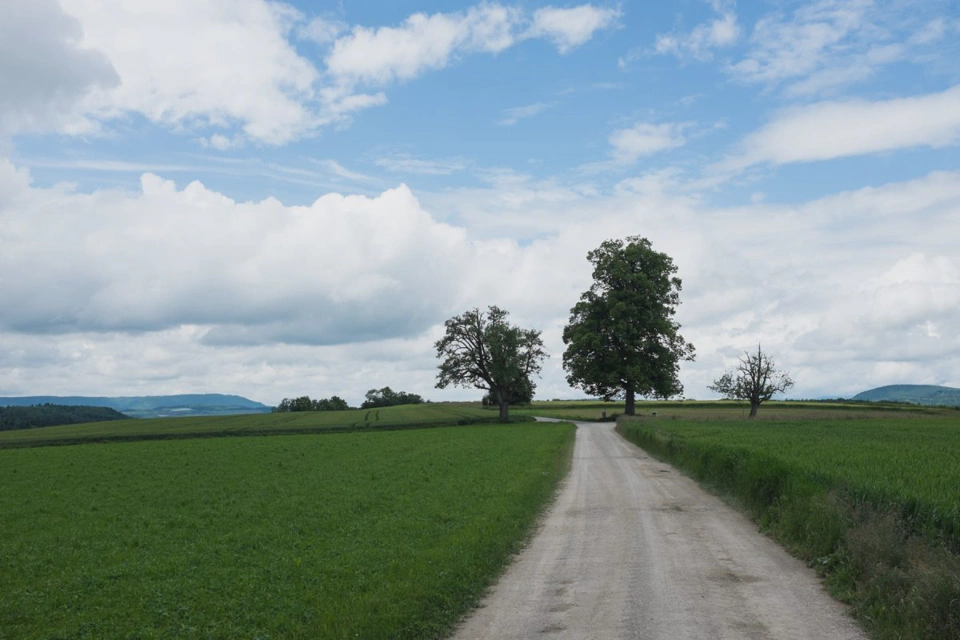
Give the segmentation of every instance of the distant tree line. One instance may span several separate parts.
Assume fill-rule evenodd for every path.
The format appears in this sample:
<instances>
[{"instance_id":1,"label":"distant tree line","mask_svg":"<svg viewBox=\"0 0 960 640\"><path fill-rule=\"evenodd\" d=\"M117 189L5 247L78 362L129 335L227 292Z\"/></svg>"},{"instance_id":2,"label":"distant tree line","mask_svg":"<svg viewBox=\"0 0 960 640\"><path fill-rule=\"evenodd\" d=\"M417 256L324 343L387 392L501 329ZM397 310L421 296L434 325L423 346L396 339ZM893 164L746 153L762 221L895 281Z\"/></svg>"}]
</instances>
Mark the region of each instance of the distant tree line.
<instances>
[{"instance_id":1,"label":"distant tree line","mask_svg":"<svg viewBox=\"0 0 960 640\"><path fill-rule=\"evenodd\" d=\"M312 399L308 396L304 396L296 398L284 398L277 406L272 409L273 412L290 412L313 411L334 411L347 410L351 408L346 401L335 395L329 398Z\"/></svg>"},{"instance_id":2,"label":"distant tree line","mask_svg":"<svg viewBox=\"0 0 960 640\"><path fill-rule=\"evenodd\" d=\"M333 396L329 398L311 399L308 395L295 398L285 398L271 411L279 412L322 411L336 411L352 409L345 400L337 396ZM420 395L401 391L393 391L389 386L381 389L371 389L365 395L365 401L360 405L361 409L379 408L399 405L424 403L425 401Z\"/></svg>"},{"instance_id":3,"label":"distant tree line","mask_svg":"<svg viewBox=\"0 0 960 640\"><path fill-rule=\"evenodd\" d=\"M69 406L46 403L41 405L0 407L0 431L83 423L126 419L130 417L111 408L90 406Z\"/></svg>"},{"instance_id":4,"label":"distant tree line","mask_svg":"<svg viewBox=\"0 0 960 640\"><path fill-rule=\"evenodd\" d=\"M624 398L626 415L636 415L636 397L669 399L683 394L683 386L679 377L680 363L695 360L695 347L680 334L681 325L675 320L682 284L671 256L654 250L649 239L632 235L624 240L607 240L586 255L593 268L593 283L572 309L561 338L566 346L562 360L569 384L605 401ZM476 307L445 321L445 335L434 344L440 364L436 387L473 387L485 390L483 405L499 405L500 421L509 421L509 406L531 402L536 387L532 377L538 376L547 356L539 330L520 328L507 321L508 311L490 305L485 312ZM750 418L756 417L759 405L795 386L788 373L777 369L771 357L758 347L756 354L746 353L735 370L723 374L709 388L727 398L750 401Z\"/></svg>"},{"instance_id":5,"label":"distant tree line","mask_svg":"<svg viewBox=\"0 0 960 640\"><path fill-rule=\"evenodd\" d=\"M401 391L397 392L393 391L390 387L385 387L381 389L371 389L365 395L365 400L361 405L360 409L378 408L392 406L424 403L425 401L420 395Z\"/></svg>"}]
</instances>

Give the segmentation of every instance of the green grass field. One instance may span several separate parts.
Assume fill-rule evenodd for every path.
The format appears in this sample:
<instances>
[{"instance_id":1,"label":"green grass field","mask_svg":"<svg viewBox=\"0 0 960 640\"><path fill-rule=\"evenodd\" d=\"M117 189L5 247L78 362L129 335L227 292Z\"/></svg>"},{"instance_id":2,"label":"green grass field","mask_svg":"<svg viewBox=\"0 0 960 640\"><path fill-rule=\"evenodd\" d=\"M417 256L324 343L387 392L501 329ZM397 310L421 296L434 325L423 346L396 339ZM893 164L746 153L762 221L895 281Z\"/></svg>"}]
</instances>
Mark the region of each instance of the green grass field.
<instances>
[{"instance_id":1,"label":"green grass field","mask_svg":"<svg viewBox=\"0 0 960 640\"><path fill-rule=\"evenodd\" d=\"M881 418L894 413L899 415L930 414L943 413L944 409L900 404L785 401L774 401L762 405L758 419L764 421L777 420L847 418ZM739 420L745 418L750 406L735 402L721 401L638 401L636 405L637 415L651 416L655 412L660 419L714 420ZM624 402L582 401L535 401L528 407L511 408L511 415L522 416L540 416L574 420L600 420L605 412L608 417L624 413Z\"/></svg>"},{"instance_id":2,"label":"green grass field","mask_svg":"<svg viewBox=\"0 0 960 640\"><path fill-rule=\"evenodd\" d=\"M654 455L668 461L744 506L770 535L826 573L834 594L853 604L858 615L877 638L960 638L960 412L947 410L877 412L872 407L829 418L816 408L786 416L762 407L760 415L767 419L749 421L701 417L697 419L639 417L619 420L618 431Z\"/></svg>"},{"instance_id":3,"label":"green grass field","mask_svg":"<svg viewBox=\"0 0 960 640\"><path fill-rule=\"evenodd\" d=\"M53 444L73 444L85 442L202 437L229 435L261 435L392 429L496 421L496 415L482 409L478 403L429 403L365 410L298 412L225 416L143 419L58 426L0 432L0 449L4 448Z\"/></svg>"},{"instance_id":4,"label":"green grass field","mask_svg":"<svg viewBox=\"0 0 960 640\"><path fill-rule=\"evenodd\" d=\"M0 638L433 638L443 634L473 604L520 545L569 464L574 432L572 425L526 423L363 433L154 441L0 450Z\"/></svg>"}]
</instances>

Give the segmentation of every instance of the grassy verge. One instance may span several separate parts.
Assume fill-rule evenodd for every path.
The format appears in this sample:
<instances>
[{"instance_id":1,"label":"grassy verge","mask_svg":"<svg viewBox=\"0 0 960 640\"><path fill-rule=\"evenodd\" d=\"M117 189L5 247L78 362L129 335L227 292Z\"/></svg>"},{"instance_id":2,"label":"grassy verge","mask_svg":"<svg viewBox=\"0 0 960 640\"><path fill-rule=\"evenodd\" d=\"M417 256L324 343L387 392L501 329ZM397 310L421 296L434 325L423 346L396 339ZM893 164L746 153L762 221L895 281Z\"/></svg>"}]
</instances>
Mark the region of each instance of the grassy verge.
<instances>
[{"instance_id":1,"label":"grassy verge","mask_svg":"<svg viewBox=\"0 0 960 640\"><path fill-rule=\"evenodd\" d=\"M330 435L161 441L0 451L0 638L434 638L445 634L478 598L519 548L568 467L573 445L573 426L566 424L528 424Z\"/></svg>"},{"instance_id":2,"label":"grassy verge","mask_svg":"<svg viewBox=\"0 0 960 640\"><path fill-rule=\"evenodd\" d=\"M617 429L623 436L742 505L760 524L762 529L824 573L831 593L852 605L855 613L876 639L960 638L960 422L949 414L922 416L892 415L887 419L725 422L639 419L620 419Z\"/></svg>"},{"instance_id":3,"label":"grassy verge","mask_svg":"<svg viewBox=\"0 0 960 640\"><path fill-rule=\"evenodd\" d=\"M373 430L392 430L458 424L462 425L497 422L497 417L475 405L463 404L432 403L417 405L407 405L377 409L318 412L304 412L131 420L45 427L41 428L0 432L0 449L23 447L80 444L90 442L124 442L205 437L307 434Z\"/></svg>"}]
</instances>

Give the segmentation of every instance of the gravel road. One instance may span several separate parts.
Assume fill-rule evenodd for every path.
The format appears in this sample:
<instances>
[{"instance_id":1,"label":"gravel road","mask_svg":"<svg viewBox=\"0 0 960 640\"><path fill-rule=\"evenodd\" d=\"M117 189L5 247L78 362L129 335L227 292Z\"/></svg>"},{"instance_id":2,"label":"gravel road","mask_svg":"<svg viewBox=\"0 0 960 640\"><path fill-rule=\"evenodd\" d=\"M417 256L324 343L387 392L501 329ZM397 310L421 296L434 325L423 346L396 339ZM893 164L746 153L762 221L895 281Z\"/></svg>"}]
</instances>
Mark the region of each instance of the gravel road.
<instances>
[{"instance_id":1,"label":"gravel road","mask_svg":"<svg viewBox=\"0 0 960 640\"><path fill-rule=\"evenodd\" d=\"M754 524L668 465L658 462L614 432L609 424L579 423L572 469L537 535L518 557L478 610L460 626L455 639L568 638L582 640L647 639L653 640L866 639L842 607L827 595L813 572L758 532Z\"/></svg>"}]
</instances>

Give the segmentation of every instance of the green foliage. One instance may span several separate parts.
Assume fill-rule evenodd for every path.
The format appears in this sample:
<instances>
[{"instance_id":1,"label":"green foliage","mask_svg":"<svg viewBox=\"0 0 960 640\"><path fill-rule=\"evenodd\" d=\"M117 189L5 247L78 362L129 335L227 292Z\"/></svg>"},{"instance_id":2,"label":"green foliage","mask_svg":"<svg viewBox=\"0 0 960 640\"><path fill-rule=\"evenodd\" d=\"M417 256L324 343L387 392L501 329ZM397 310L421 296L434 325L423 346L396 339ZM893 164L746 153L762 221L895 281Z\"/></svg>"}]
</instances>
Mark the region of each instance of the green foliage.
<instances>
[{"instance_id":1,"label":"green foliage","mask_svg":"<svg viewBox=\"0 0 960 640\"><path fill-rule=\"evenodd\" d=\"M0 407L0 431L52 426L129 419L127 416L111 408L91 406L67 406L46 403L32 406L18 406Z\"/></svg>"},{"instance_id":2,"label":"green foliage","mask_svg":"<svg viewBox=\"0 0 960 640\"><path fill-rule=\"evenodd\" d=\"M625 241L607 240L586 256L593 265L593 283L573 308L569 321L563 332L563 340L567 347L562 359L569 384L582 389L589 395L605 399L626 398L626 413L634 414L634 396L670 398L683 392L678 378L680 361L694 359L694 347L679 335L680 326L674 319L682 281L674 275L677 269L668 255L654 251L649 240L635 235Z\"/></svg>"},{"instance_id":3,"label":"green foliage","mask_svg":"<svg viewBox=\"0 0 960 640\"><path fill-rule=\"evenodd\" d=\"M743 422L620 420L617 431L660 459L665 459L745 506L766 531L825 573L832 592L848 602L877 638L960 638L960 491L960 431L950 415L910 417L896 412L882 419L811 420Z\"/></svg>"},{"instance_id":4,"label":"green foliage","mask_svg":"<svg viewBox=\"0 0 960 640\"><path fill-rule=\"evenodd\" d=\"M364 409L403 405L410 404L420 404L426 402L420 395L401 391L396 393L389 387L385 387L381 389L371 389L365 395L365 400L359 408Z\"/></svg>"},{"instance_id":5,"label":"green foliage","mask_svg":"<svg viewBox=\"0 0 960 640\"><path fill-rule=\"evenodd\" d=\"M526 380L511 391L508 403L512 406L522 406L529 405L533 400L535 389L535 385L531 380ZM481 400L482 406L498 406L498 400L493 392L488 392Z\"/></svg>"},{"instance_id":6,"label":"green foliage","mask_svg":"<svg viewBox=\"0 0 960 640\"><path fill-rule=\"evenodd\" d=\"M336 395L328 398L313 400L308 396L299 397L291 399L285 398L277 406L272 409L273 412L291 412L314 411L340 411L349 410L350 408L346 401Z\"/></svg>"},{"instance_id":7,"label":"green foliage","mask_svg":"<svg viewBox=\"0 0 960 640\"><path fill-rule=\"evenodd\" d=\"M32 430L0 432L0 449L13 447L134 440L309 433L326 433L365 430L403 429L454 424L473 424L495 420L476 403L432 403L367 410L293 412L215 417L167 418L48 427L40 430Z\"/></svg>"},{"instance_id":8,"label":"green foliage","mask_svg":"<svg viewBox=\"0 0 960 640\"><path fill-rule=\"evenodd\" d=\"M440 361L437 388L444 388L450 385L481 388L493 394L499 404L501 421L508 421L510 398L528 385L533 388L532 376L539 374L543 360L547 357L539 331L522 329L509 323L506 318L509 313L491 305L485 313L476 308L445 322L445 335L435 345Z\"/></svg>"},{"instance_id":9,"label":"green foliage","mask_svg":"<svg viewBox=\"0 0 960 640\"><path fill-rule=\"evenodd\" d=\"M519 548L568 466L573 443L573 426L524 424L353 434L131 443L0 451L0 638L441 638L477 600Z\"/></svg>"}]
</instances>

